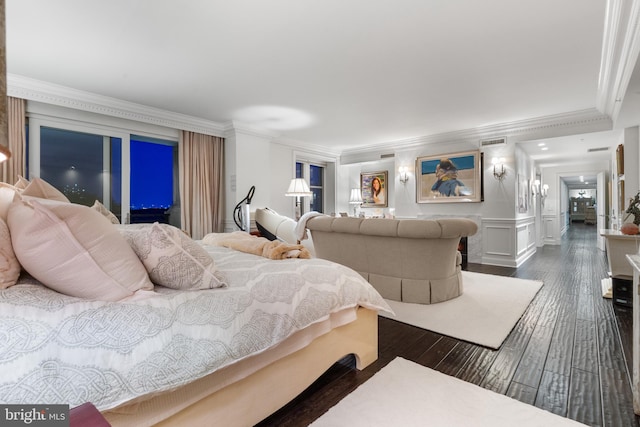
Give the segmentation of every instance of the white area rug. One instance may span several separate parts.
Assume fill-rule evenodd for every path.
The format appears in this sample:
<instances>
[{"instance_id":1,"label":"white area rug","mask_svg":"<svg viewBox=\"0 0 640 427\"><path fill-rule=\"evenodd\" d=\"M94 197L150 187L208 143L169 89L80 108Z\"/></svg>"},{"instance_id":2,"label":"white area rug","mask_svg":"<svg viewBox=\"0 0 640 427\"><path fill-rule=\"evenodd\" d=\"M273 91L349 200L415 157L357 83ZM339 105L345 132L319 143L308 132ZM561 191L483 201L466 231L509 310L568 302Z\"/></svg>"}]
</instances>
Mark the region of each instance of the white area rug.
<instances>
[{"instance_id":1,"label":"white area rug","mask_svg":"<svg viewBox=\"0 0 640 427\"><path fill-rule=\"evenodd\" d=\"M404 426L466 426L517 427L582 426L584 425L508 397L433 370L401 358L396 358L380 371L350 394L313 423L312 427Z\"/></svg>"},{"instance_id":2,"label":"white area rug","mask_svg":"<svg viewBox=\"0 0 640 427\"><path fill-rule=\"evenodd\" d=\"M396 315L380 313L380 315L425 329L495 349L499 348L522 315L543 284L541 281L529 280L463 271L463 280L464 292L461 296L445 302L434 304L416 304L387 300Z\"/></svg>"}]
</instances>

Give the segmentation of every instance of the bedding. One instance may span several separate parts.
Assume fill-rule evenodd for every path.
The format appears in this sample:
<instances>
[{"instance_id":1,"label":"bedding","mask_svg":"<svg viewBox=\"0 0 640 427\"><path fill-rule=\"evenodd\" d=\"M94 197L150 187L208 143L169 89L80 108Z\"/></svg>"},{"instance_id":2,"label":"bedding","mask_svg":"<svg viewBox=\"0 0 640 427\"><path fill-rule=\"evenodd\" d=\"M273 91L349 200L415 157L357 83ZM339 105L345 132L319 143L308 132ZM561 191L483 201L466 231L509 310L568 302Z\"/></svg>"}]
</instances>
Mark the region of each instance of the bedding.
<instances>
[{"instance_id":1,"label":"bedding","mask_svg":"<svg viewBox=\"0 0 640 427\"><path fill-rule=\"evenodd\" d=\"M87 300L61 294L45 287L32 277L22 274L16 285L0 291L0 351L0 402L20 404L47 403L64 403L73 407L90 401L102 412L136 400L143 400L159 393L175 389L237 362L276 347L282 340L347 308L361 306L377 311L390 309L380 295L358 274L349 268L322 259L298 259L272 260L222 247L202 245L214 259L217 271L224 277L227 287L203 290L177 290L159 286L130 300L115 302Z\"/></svg>"}]
</instances>

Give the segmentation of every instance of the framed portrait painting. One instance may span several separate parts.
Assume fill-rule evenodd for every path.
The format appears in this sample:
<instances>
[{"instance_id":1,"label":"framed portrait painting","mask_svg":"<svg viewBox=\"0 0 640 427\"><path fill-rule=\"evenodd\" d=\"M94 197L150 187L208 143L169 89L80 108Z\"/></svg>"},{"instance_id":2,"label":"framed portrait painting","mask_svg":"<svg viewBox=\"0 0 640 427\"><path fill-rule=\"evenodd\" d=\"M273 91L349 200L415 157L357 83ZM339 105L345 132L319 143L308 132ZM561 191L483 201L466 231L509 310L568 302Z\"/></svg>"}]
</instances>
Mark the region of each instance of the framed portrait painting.
<instances>
[{"instance_id":1,"label":"framed portrait painting","mask_svg":"<svg viewBox=\"0 0 640 427\"><path fill-rule=\"evenodd\" d=\"M388 207L387 186L388 171L382 171L380 172L369 172L360 174L360 181L362 201L362 207Z\"/></svg>"},{"instance_id":2,"label":"framed portrait painting","mask_svg":"<svg viewBox=\"0 0 640 427\"><path fill-rule=\"evenodd\" d=\"M418 203L478 202L482 200L480 154L479 150L431 156L418 157L416 161L417 181L416 189Z\"/></svg>"}]
</instances>

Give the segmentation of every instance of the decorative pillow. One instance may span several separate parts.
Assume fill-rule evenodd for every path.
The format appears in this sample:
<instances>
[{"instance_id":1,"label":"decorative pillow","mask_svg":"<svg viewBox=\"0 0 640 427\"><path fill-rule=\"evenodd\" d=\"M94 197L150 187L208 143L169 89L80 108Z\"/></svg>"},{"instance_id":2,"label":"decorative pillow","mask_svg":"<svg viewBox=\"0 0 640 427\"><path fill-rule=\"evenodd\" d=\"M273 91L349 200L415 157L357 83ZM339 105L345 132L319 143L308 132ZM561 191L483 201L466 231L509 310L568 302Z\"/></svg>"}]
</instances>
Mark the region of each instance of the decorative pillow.
<instances>
[{"instance_id":1,"label":"decorative pillow","mask_svg":"<svg viewBox=\"0 0 640 427\"><path fill-rule=\"evenodd\" d=\"M69 199L61 192L53 186L47 182L40 178L36 177L31 180L24 190L22 190L22 195L51 200L55 200L69 203Z\"/></svg>"},{"instance_id":2,"label":"decorative pillow","mask_svg":"<svg viewBox=\"0 0 640 427\"><path fill-rule=\"evenodd\" d=\"M117 228L127 240L146 268L152 283L170 288L183 290L216 288L226 286L222 278L217 276L213 259L200 245L179 229L167 224L155 223L144 226L137 224L130 226L121 226Z\"/></svg>"},{"instance_id":3,"label":"decorative pillow","mask_svg":"<svg viewBox=\"0 0 640 427\"><path fill-rule=\"evenodd\" d=\"M110 223L115 224L120 224L120 222L116 216L110 211L100 202L96 199L93 205L92 204L92 209L96 210L110 221Z\"/></svg>"},{"instance_id":4,"label":"decorative pillow","mask_svg":"<svg viewBox=\"0 0 640 427\"><path fill-rule=\"evenodd\" d=\"M21 271L21 267L15 255L12 245L8 226L4 220L0 219L0 289L5 289L16 284L16 283Z\"/></svg>"},{"instance_id":5,"label":"decorative pillow","mask_svg":"<svg viewBox=\"0 0 640 427\"><path fill-rule=\"evenodd\" d=\"M27 187L30 182L22 176L18 175L18 179L14 185L17 189L22 190L23 190Z\"/></svg>"},{"instance_id":6,"label":"decorative pillow","mask_svg":"<svg viewBox=\"0 0 640 427\"><path fill-rule=\"evenodd\" d=\"M15 253L23 268L46 286L65 294L81 298L110 301L117 301L133 295L137 290L152 290L153 286L142 264L125 240L111 224L100 214L87 206L50 200L32 198L23 200L19 195L10 206L8 216L8 224Z\"/></svg>"},{"instance_id":7,"label":"decorative pillow","mask_svg":"<svg viewBox=\"0 0 640 427\"><path fill-rule=\"evenodd\" d=\"M20 190L14 186L4 182L0 182L0 217L3 221L7 221L7 214L10 206L13 201L16 194L20 192Z\"/></svg>"}]
</instances>

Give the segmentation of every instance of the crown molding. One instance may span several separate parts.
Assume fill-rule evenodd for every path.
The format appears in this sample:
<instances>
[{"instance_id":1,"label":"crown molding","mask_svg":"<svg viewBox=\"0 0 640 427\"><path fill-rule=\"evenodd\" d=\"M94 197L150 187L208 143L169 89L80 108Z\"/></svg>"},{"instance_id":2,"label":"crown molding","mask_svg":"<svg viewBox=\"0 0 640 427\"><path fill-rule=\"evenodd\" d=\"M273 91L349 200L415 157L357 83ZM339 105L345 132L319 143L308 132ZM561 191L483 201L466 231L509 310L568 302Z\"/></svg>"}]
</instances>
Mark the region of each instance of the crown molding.
<instances>
[{"instance_id":1,"label":"crown molding","mask_svg":"<svg viewBox=\"0 0 640 427\"><path fill-rule=\"evenodd\" d=\"M339 150L331 149L332 148L304 142L289 138L280 137L273 140L273 142L300 152L308 153L318 157L325 157L333 159L337 159L343 153Z\"/></svg>"},{"instance_id":2,"label":"crown molding","mask_svg":"<svg viewBox=\"0 0 640 427\"><path fill-rule=\"evenodd\" d=\"M219 123L195 117L142 105L54 84L13 74L7 74L7 92L9 96L89 112L176 129L191 131L220 137L224 136L225 126Z\"/></svg>"},{"instance_id":3,"label":"crown molding","mask_svg":"<svg viewBox=\"0 0 640 427\"><path fill-rule=\"evenodd\" d=\"M487 126L418 137L381 143L342 152L343 163L360 157L375 158L369 155L373 154L384 153L415 149L428 144L433 144L457 142L467 142L474 146L480 147L480 140L497 137L506 137L509 143L550 137L612 129L612 120L594 108L571 112L491 125Z\"/></svg>"},{"instance_id":4,"label":"crown molding","mask_svg":"<svg viewBox=\"0 0 640 427\"><path fill-rule=\"evenodd\" d=\"M272 139L281 135L277 132L262 128L257 127L250 124L238 121L230 121L224 123L224 132L225 138L235 134L240 134L268 139Z\"/></svg>"},{"instance_id":5,"label":"crown molding","mask_svg":"<svg viewBox=\"0 0 640 427\"><path fill-rule=\"evenodd\" d=\"M596 99L596 106L600 112L609 116L614 122L617 117L640 52L640 0L608 0L606 11L600 71Z\"/></svg>"}]
</instances>

